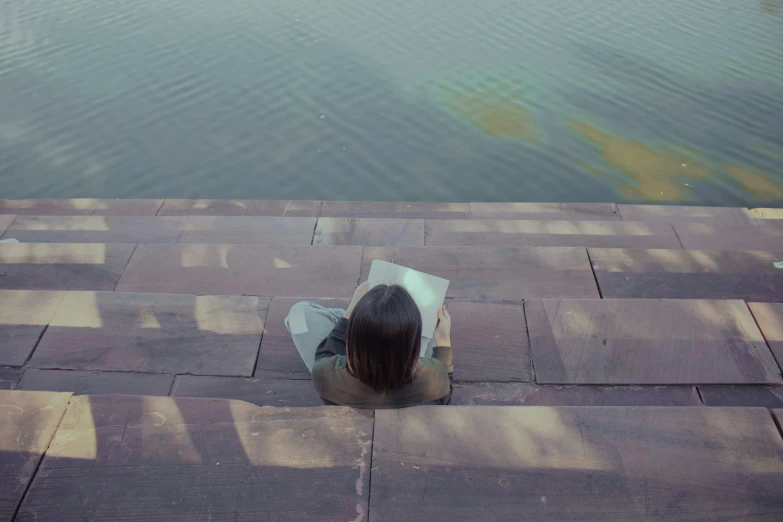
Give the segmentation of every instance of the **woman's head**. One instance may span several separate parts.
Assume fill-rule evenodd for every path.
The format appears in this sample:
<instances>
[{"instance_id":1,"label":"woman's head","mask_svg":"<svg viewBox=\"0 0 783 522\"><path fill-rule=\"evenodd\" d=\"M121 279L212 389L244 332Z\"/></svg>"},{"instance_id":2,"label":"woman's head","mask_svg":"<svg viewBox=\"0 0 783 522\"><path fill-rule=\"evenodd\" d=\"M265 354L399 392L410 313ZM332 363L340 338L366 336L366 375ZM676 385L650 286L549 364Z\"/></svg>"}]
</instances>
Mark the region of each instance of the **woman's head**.
<instances>
[{"instance_id":1,"label":"woman's head","mask_svg":"<svg viewBox=\"0 0 783 522\"><path fill-rule=\"evenodd\" d=\"M369 290L358 302L350 316L347 332L346 352L350 371L357 379L381 393L402 387L411 381L418 364L421 339L422 321L418 307L411 296L403 287L396 285L379 285Z\"/></svg>"}]
</instances>

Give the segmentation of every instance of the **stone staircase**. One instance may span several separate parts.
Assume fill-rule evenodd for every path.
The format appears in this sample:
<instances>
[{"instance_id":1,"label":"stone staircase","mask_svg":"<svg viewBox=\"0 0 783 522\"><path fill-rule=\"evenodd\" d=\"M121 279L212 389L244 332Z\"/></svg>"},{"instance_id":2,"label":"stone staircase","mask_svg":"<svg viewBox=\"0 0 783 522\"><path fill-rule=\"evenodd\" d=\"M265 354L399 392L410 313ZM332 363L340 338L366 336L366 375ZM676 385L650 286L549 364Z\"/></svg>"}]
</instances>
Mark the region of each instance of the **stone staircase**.
<instances>
[{"instance_id":1,"label":"stone staircase","mask_svg":"<svg viewBox=\"0 0 783 522\"><path fill-rule=\"evenodd\" d=\"M195 200L0 200L0 239L16 238L19 244L0 244L0 390L0 418L0 520L580 520L783 520L783 441L775 423L783 406L783 210L598 204L457 203L453 204ZM389 260L450 279L449 308L454 322L455 406L369 412L323 406L282 322L292 303L305 299L343 307L374 259Z\"/></svg>"}]
</instances>

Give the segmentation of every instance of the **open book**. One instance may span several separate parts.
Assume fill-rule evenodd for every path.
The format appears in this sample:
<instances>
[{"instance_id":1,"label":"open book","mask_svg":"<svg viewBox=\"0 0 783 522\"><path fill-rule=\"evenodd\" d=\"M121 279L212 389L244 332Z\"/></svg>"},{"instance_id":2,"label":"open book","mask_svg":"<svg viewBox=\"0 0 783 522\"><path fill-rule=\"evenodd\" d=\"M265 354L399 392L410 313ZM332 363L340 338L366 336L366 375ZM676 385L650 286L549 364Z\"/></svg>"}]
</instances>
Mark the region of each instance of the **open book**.
<instances>
[{"instance_id":1,"label":"open book","mask_svg":"<svg viewBox=\"0 0 783 522\"><path fill-rule=\"evenodd\" d=\"M437 324L437 312L444 302L449 284L448 280L424 273L402 266L380 260L373 260L369 274L368 281L369 288L382 284L403 286L411 295L418 306L422 317L422 337L432 338Z\"/></svg>"}]
</instances>

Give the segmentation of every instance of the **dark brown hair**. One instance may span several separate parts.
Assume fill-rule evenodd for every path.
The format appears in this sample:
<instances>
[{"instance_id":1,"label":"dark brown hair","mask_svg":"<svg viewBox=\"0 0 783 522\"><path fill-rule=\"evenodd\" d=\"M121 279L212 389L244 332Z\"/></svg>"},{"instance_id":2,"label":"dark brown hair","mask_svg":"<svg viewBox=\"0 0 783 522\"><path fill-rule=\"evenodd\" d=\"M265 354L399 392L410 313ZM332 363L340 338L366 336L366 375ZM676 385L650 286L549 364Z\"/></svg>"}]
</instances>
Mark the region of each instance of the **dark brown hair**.
<instances>
[{"instance_id":1,"label":"dark brown hair","mask_svg":"<svg viewBox=\"0 0 783 522\"><path fill-rule=\"evenodd\" d=\"M347 330L346 351L349 370L354 377L380 393L400 388L411 382L417 368L421 341L422 321L420 312L414 300L405 288L397 285L378 285L369 290L359 301L350 316Z\"/></svg>"}]
</instances>

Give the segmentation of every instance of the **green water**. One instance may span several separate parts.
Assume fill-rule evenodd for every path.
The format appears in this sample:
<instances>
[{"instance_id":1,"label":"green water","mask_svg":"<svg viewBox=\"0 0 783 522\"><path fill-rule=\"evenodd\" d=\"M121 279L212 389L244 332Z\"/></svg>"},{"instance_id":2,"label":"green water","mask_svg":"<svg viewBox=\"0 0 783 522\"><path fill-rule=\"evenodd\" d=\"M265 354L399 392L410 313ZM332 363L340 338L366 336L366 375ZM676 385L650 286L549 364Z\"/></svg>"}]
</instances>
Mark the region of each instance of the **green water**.
<instances>
[{"instance_id":1,"label":"green water","mask_svg":"<svg viewBox=\"0 0 783 522\"><path fill-rule=\"evenodd\" d=\"M0 0L0 197L144 197L478 201L651 201L733 205L783 205L783 0L665 0L399 1L328 0L161 0Z\"/></svg>"}]
</instances>

